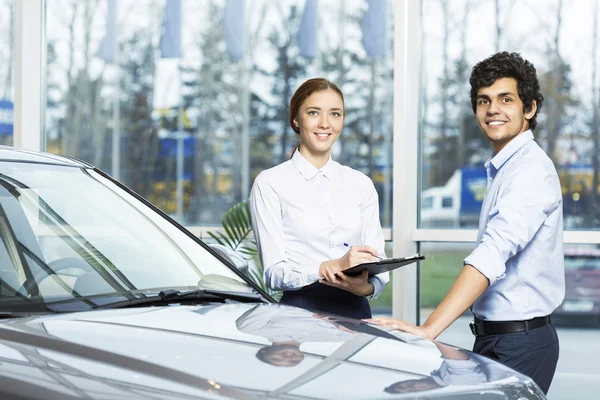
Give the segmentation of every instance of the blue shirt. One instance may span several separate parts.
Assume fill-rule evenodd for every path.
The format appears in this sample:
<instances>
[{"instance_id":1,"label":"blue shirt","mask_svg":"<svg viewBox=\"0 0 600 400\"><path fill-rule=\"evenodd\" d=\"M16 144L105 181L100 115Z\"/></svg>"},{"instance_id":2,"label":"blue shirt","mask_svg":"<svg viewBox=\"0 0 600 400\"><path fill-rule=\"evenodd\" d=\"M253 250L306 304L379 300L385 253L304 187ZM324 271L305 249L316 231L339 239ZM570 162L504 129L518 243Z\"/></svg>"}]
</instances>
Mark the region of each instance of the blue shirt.
<instances>
[{"instance_id":1,"label":"blue shirt","mask_svg":"<svg viewBox=\"0 0 600 400\"><path fill-rule=\"evenodd\" d=\"M504 148L485 163L488 178L486 194L482 205L476 249L463 261L477 269L488 278L490 285L471 307L475 317L493 321L522 320L548 315L561 304L565 293L562 196L560 183L555 167L550 159L533 139L532 131L525 131L509 142Z\"/></svg>"},{"instance_id":2,"label":"blue shirt","mask_svg":"<svg viewBox=\"0 0 600 400\"><path fill-rule=\"evenodd\" d=\"M441 386L458 385L475 385L483 383L493 382L497 384L506 383L519 382L520 379L529 380L530 378L522 376L517 372L504 365L477 354L468 354L469 359L465 360L449 359L442 357L443 361L440 367L436 370L430 372L431 377Z\"/></svg>"}]
</instances>

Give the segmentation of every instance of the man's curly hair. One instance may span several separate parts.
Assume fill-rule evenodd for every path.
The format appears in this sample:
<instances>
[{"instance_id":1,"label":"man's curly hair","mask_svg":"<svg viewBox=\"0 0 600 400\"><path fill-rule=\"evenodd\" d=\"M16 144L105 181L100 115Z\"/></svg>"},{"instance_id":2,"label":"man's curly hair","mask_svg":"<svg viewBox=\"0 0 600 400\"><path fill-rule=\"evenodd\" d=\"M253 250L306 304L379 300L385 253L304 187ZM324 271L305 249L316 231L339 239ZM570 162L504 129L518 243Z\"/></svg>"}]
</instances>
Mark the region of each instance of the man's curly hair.
<instances>
[{"instance_id":1,"label":"man's curly hair","mask_svg":"<svg viewBox=\"0 0 600 400\"><path fill-rule=\"evenodd\" d=\"M521 57L520 53L499 52L484 60L476 64L473 68L469 82L471 86L470 95L473 112L476 112L477 95L480 88L490 86L499 79L504 78L514 78L517 82L517 86L518 94L523 103L523 111L527 112L531 110L532 102L536 100L537 110L533 117L529 121L529 129L534 130L537 124L536 117L542 106L544 98L540 91L540 86L534 65Z\"/></svg>"}]
</instances>

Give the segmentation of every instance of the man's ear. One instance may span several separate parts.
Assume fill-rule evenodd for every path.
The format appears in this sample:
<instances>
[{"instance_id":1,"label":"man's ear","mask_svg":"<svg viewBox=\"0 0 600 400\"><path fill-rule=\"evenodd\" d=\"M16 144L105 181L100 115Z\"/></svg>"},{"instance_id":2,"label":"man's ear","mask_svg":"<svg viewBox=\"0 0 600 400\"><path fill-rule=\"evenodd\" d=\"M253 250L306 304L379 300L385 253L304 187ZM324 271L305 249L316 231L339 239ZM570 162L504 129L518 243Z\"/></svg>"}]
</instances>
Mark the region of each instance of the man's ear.
<instances>
[{"instance_id":1,"label":"man's ear","mask_svg":"<svg viewBox=\"0 0 600 400\"><path fill-rule=\"evenodd\" d=\"M531 107L530 105L529 110L526 111L524 115L525 119L530 120L535 114L537 110L537 105L536 100L532 100Z\"/></svg>"}]
</instances>

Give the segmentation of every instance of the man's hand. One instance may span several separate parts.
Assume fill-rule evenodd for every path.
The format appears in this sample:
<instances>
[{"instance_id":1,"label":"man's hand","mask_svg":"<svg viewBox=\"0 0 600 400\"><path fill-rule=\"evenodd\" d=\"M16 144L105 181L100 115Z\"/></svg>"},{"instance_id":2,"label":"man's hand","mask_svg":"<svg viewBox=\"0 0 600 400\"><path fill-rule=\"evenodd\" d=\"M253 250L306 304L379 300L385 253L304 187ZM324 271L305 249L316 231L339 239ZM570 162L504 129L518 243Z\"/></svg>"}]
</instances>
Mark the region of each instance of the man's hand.
<instances>
[{"instance_id":1,"label":"man's hand","mask_svg":"<svg viewBox=\"0 0 600 400\"><path fill-rule=\"evenodd\" d=\"M366 322L372 323L378 325L383 326L402 331L418 336L428 339L433 339L431 335L427 332L425 328L418 326L412 324L405 321L389 318L380 317L380 318L367 319Z\"/></svg>"},{"instance_id":2,"label":"man's hand","mask_svg":"<svg viewBox=\"0 0 600 400\"><path fill-rule=\"evenodd\" d=\"M378 318L367 321L383 326L387 326L426 338L431 339L435 339L469 307L485 290L489 286L489 282L484 275L471 265L466 264L446 296L421 327L416 326L404 321L396 320L388 318Z\"/></svg>"}]
</instances>

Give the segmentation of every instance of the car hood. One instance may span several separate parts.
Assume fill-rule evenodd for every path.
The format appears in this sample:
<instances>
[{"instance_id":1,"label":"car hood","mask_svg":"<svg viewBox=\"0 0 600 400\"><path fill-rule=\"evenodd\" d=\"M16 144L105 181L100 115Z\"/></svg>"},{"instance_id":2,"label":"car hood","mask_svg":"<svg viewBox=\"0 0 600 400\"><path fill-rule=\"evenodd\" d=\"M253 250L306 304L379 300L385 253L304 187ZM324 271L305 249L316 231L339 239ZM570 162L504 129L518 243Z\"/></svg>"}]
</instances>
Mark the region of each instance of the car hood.
<instances>
[{"instance_id":1,"label":"car hood","mask_svg":"<svg viewBox=\"0 0 600 400\"><path fill-rule=\"evenodd\" d=\"M359 321L315 314L301 309L273 304L234 304L151 307L82 312L5 320L0 325L0 398L161 398L257 399L268 398L295 399L357 399L431 397L464 398L464 393L489 394L491 398L524 398L542 398L538 388L531 380L499 364L466 351L445 352L440 344L395 331L389 332ZM389 388L400 382L417 382L409 394L391 394ZM430 385L427 390L416 393L420 383Z\"/></svg>"}]
</instances>

